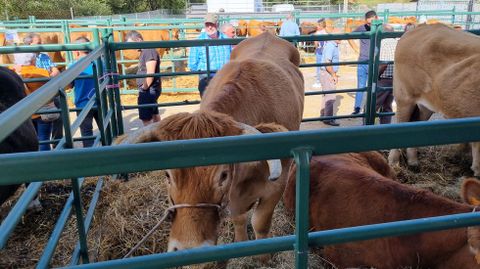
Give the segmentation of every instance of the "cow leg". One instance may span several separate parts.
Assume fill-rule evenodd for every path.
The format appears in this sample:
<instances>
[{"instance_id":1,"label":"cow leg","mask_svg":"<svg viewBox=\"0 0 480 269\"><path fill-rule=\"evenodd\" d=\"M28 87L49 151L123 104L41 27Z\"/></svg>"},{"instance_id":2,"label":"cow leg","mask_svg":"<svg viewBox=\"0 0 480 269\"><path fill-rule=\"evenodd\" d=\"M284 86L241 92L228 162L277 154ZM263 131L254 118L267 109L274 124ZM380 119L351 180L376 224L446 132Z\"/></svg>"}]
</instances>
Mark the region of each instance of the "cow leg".
<instances>
[{"instance_id":1,"label":"cow leg","mask_svg":"<svg viewBox=\"0 0 480 269\"><path fill-rule=\"evenodd\" d=\"M280 190L280 192L274 193L267 199L261 199L258 204L258 205L253 214L252 219L252 225L254 229L255 233L256 239L261 239L268 238L271 226L273 213L275 208L281 197L282 193ZM263 255L259 255L254 258L258 259L261 263L267 263L271 258L271 254L265 254Z\"/></svg>"},{"instance_id":2,"label":"cow leg","mask_svg":"<svg viewBox=\"0 0 480 269\"><path fill-rule=\"evenodd\" d=\"M231 217L234 225L234 230L235 242L244 241L248 240L247 227L246 223L247 221L248 215L249 214L245 213L240 215L234 216Z\"/></svg>"},{"instance_id":3,"label":"cow leg","mask_svg":"<svg viewBox=\"0 0 480 269\"><path fill-rule=\"evenodd\" d=\"M401 100L397 100L396 122L396 123L409 122L414 112L417 107L415 103L406 101L402 102ZM388 159L389 165L394 166L399 166L400 157L401 153L400 149L392 149L389 154Z\"/></svg>"},{"instance_id":4,"label":"cow leg","mask_svg":"<svg viewBox=\"0 0 480 269\"><path fill-rule=\"evenodd\" d=\"M425 107L421 105L418 105L418 109L414 110L414 112L411 117L410 121L428 121L434 112ZM418 167L419 163L418 159L417 148L407 148L407 162L410 167Z\"/></svg>"},{"instance_id":5,"label":"cow leg","mask_svg":"<svg viewBox=\"0 0 480 269\"><path fill-rule=\"evenodd\" d=\"M471 169L473 170L474 174L474 176L479 177L480 175L480 142L473 142L471 143L472 149L472 164Z\"/></svg>"}]
</instances>

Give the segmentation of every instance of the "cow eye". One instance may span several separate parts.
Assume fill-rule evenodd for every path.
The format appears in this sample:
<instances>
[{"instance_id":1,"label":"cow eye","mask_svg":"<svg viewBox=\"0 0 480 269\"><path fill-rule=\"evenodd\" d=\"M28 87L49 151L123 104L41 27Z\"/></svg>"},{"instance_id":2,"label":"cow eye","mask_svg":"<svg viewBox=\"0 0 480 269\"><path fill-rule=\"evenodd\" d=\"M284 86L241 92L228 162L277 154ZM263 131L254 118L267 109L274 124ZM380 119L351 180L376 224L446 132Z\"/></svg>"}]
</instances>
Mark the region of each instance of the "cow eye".
<instances>
[{"instance_id":1,"label":"cow eye","mask_svg":"<svg viewBox=\"0 0 480 269\"><path fill-rule=\"evenodd\" d=\"M220 180L219 183L221 187L223 183L226 179L227 181L228 176L228 172L227 171L223 171L220 176Z\"/></svg>"},{"instance_id":2,"label":"cow eye","mask_svg":"<svg viewBox=\"0 0 480 269\"><path fill-rule=\"evenodd\" d=\"M165 175L166 179L168 183L169 185L171 181L171 178L170 173L166 172Z\"/></svg>"}]
</instances>

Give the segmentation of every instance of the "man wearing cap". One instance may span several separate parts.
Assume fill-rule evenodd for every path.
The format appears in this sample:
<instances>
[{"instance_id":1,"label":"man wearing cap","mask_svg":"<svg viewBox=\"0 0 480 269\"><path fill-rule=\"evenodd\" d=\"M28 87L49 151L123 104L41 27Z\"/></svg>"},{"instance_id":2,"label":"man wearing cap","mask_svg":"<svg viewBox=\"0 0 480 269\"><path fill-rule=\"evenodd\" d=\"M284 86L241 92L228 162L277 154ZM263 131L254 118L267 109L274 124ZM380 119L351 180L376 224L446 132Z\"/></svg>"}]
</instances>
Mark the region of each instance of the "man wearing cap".
<instances>
[{"instance_id":1,"label":"man wearing cap","mask_svg":"<svg viewBox=\"0 0 480 269\"><path fill-rule=\"evenodd\" d=\"M357 87L362 88L366 87L367 83L368 75L368 64L358 64L357 69ZM365 13L365 24L360 26L352 32L369 32L371 28L371 24L373 20L378 19L376 12L372 10ZM369 61L370 39L360 39L360 48L358 61ZM354 110L352 114L356 114L360 113L364 92L356 92L355 99ZM350 45L354 47L352 44L352 40L349 40Z\"/></svg>"},{"instance_id":2,"label":"man wearing cap","mask_svg":"<svg viewBox=\"0 0 480 269\"><path fill-rule=\"evenodd\" d=\"M316 63L321 63L322 59L323 48L325 43L325 41L314 41L314 42L315 47ZM318 35L323 35L327 34L326 27L326 22L324 18L322 18L317 21L317 28L315 33L313 34ZM321 67L317 66L316 81L313 85L314 88L318 88L321 87L320 78L320 68Z\"/></svg>"},{"instance_id":3,"label":"man wearing cap","mask_svg":"<svg viewBox=\"0 0 480 269\"><path fill-rule=\"evenodd\" d=\"M199 75L199 81L198 88L201 96L202 96L210 80L216 72L221 69L221 67L229 61L232 48L231 44L221 46L209 46L209 58L208 58L210 74L203 74ZM218 16L212 13L208 13L205 18L204 23L204 30L198 37L198 39L229 39L226 35L218 30ZM188 66L191 71L207 71L207 53L206 48L202 46L203 47L191 47L190 50L188 62Z\"/></svg>"},{"instance_id":4,"label":"man wearing cap","mask_svg":"<svg viewBox=\"0 0 480 269\"><path fill-rule=\"evenodd\" d=\"M294 21L294 17L292 13L289 13L287 16L286 21L282 23L282 26L281 26L279 35L282 36L296 36L300 35L299 27L297 23Z\"/></svg>"}]
</instances>

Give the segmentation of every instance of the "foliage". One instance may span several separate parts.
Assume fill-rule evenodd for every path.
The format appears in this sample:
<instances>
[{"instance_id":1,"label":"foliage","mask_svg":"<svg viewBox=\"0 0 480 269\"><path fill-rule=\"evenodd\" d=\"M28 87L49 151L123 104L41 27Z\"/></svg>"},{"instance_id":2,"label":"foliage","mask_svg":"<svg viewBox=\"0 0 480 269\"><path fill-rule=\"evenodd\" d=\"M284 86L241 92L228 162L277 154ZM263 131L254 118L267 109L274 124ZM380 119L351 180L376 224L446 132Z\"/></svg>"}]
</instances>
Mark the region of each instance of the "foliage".
<instances>
[{"instance_id":1,"label":"foliage","mask_svg":"<svg viewBox=\"0 0 480 269\"><path fill-rule=\"evenodd\" d=\"M2 11L3 19L5 19L7 11L10 18L11 19L15 17L22 18L26 18L29 16L34 16L41 19L45 18L56 19L70 18L70 8L73 8L73 11L76 16L103 15L110 15L112 10L105 0L25 0L21 1L11 0L4 0L4 4L1 9Z\"/></svg>"},{"instance_id":2,"label":"foliage","mask_svg":"<svg viewBox=\"0 0 480 269\"><path fill-rule=\"evenodd\" d=\"M71 17L70 9L73 8L74 16L87 16L106 15L126 13L132 13L149 11L161 9L171 10L176 13L185 8L186 0L20 0L0 0L4 2L0 6L0 19L6 19L7 12L10 19L17 18L28 18L28 16L34 16L40 19L46 18L53 19L66 19Z\"/></svg>"}]
</instances>

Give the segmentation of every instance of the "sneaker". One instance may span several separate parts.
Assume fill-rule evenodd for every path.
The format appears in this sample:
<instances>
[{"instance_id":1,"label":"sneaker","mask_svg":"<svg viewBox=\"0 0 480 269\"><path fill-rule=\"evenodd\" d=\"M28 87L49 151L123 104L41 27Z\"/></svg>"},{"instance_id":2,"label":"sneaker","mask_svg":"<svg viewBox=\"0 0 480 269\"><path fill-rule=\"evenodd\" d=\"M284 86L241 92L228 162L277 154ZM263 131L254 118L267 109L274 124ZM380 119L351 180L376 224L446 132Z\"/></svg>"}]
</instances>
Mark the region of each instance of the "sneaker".
<instances>
[{"instance_id":1,"label":"sneaker","mask_svg":"<svg viewBox=\"0 0 480 269\"><path fill-rule=\"evenodd\" d=\"M360 113L360 107L355 107L353 112L352 115L355 115Z\"/></svg>"},{"instance_id":2,"label":"sneaker","mask_svg":"<svg viewBox=\"0 0 480 269\"><path fill-rule=\"evenodd\" d=\"M317 81L318 82L316 82L311 86L314 88L321 88L321 84Z\"/></svg>"},{"instance_id":3,"label":"sneaker","mask_svg":"<svg viewBox=\"0 0 480 269\"><path fill-rule=\"evenodd\" d=\"M338 126L341 125L334 120L324 120L323 123L327 125L334 126Z\"/></svg>"}]
</instances>

